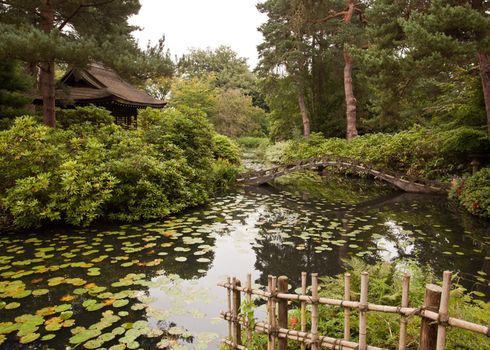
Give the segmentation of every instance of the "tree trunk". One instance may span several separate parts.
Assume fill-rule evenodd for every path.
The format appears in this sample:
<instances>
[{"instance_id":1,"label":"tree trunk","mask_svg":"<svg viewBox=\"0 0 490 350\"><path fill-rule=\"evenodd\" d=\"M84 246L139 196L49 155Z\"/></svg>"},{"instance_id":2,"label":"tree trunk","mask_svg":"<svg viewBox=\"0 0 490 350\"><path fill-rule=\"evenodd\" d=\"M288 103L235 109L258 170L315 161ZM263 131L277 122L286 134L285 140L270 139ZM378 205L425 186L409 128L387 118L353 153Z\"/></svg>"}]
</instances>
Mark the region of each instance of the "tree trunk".
<instances>
[{"instance_id":1,"label":"tree trunk","mask_svg":"<svg viewBox=\"0 0 490 350\"><path fill-rule=\"evenodd\" d=\"M43 100L43 114L44 122L46 125L54 128L56 126L55 109L55 67L54 60L48 60L40 64L39 81L39 85ZM46 33L51 33L54 27L54 9L51 0L42 0L41 15L41 29Z\"/></svg>"},{"instance_id":2,"label":"tree trunk","mask_svg":"<svg viewBox=\"0 0 490 350\"><path fill-rule=\"evenodd\" d=\"M303 93L304 92L300 92L298 98L299 106L303 123L303 127L304 135L305 138L309 138L310 134L311 134L310 125L310 120L307 108L306 109L305 97Z\"/></svg>"},{"instance_id":3,"label":"tree trunk","mask_svg":"<svg viewBox=\"0 0 490 350\"><path fill-rule=\"evenodd\" d=\"M344 72L344 84L346 104L347 131L347 140L351 140L358 135L357 126L357 117L356 113L357 109L357 102L354 96L353 88L352 69L352 59L350 55L346 49L344 49L344 59L345 63Z\"/></svg>"},{"instance_id":4,"label":"tree trunk","mask_svg":"<svg viewBox=\"0 0 490 350\"><path fill-rule=\"evenodd\" d=\"M486 109L487 123L488 135L490 138L490 55L480 52L479 51L478 55L480 71L482 82L482 86L483 90Z\"/></svg>"},{"instance_id":5,"label":"tree trunk","mask_svg":"<svg viewBox=\"0 0 490 350\"><path fill-rule=\"evenodd\" d=\"M356 137L358 135L357 126L357 101L354 95L353 84L352 72L353 68L352 63L352 58L345 47L343 53L345 66L344 67L344 84L346 104L346 109L347 129L346 136L349 141ZM351 22L355 9L354 0L347 0L347 4L348 8L346 13L344 17L344 21L347 26Z\"/></svg>"}]
</instances>

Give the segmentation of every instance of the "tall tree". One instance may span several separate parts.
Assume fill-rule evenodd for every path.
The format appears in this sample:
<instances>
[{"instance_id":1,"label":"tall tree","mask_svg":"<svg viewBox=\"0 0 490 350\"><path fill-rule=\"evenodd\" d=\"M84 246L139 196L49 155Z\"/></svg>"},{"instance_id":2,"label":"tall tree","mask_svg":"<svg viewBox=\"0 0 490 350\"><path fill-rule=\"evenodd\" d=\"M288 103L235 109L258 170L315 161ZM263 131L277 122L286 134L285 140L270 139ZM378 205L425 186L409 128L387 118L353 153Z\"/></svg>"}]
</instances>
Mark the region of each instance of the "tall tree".
<instances>
[{"instance_id":1,"label":"tall tree","mask_svg":"<svg viewBox=\"0 0 490 350\"><path fill-rule=\"evenodd\" d=\"M323 9L329 11L326 13L317 12L317 16L325 16L318 18L312 19L313 23L326 24L333 21L333 28L330 29L336 43L341 46L344 60L344 86L346 110L346 119L347 123L346 134L348 140L351 140L358 135L357 124L357 101L354 94L353 71L353 58L349 50L349 46L357 46L362 42L364 18L364 8L362 3L357 3L353 0L345 0L343 4L336 0L332 1L328 0L323 2L327 6Z\"/></svg>"},{"instance_id":2,"label":"tall tree","mask_svg":"<svg viewBox=\"0 0 490 350\"><path fill-rule=\"evenodd\" d=\"M433 0L427 10L415 12L407 19L401 22L408 39L410 50L410 55L417 57L429 57L438 61L437 64L443 65L447 62L455 61L461 65L469 65L473 64L479 67L486 110L488 134L490 138L490 5L488 1L482 0L453 0L449 1Z\"/></svg>"},{"instance_id":3,"label":"tall tree","mask_svg":"<svg viewBox=\"0 0 490 350\"><path fill-rule=\"evenodd\" d=\"M259 53L261 58L258 69L263 75L289 76L291 81L293 81L297 97L297 101L303 125L303 133L304 137L309 138L311 131L311 123L306 101L306 81L310 72L311 56L311 46L308 41L308 33L306 30L308 13L309 9L305 5L302 0L287 1L281 0L269 0L257 5L258 10L268 15L268 21L259 28L264 37L264 43L258 46Z\"/></svg>"},{"instance_id":4,"label":"tall tree","mask_svg":"<svg viewBox=\"0 0 490 350\"><path fill-rule=\"evenodd\" d=\"M254 74L250 71L246 58L241 57L228 46L221 46L214 50L208 49L194 49L181 57L178 63L179 74L194 78L201 78L210 74L215 75L215 86L220 88L229 89L239 89L245 92L248 92L254 89L255 79Z\"/></svg>"},{"instance_id":5,"label":"tall tree","mask_svg":"<svg viewBox=\"0 0 490 350\"><path fill-rule=\"evenodd\" d=\"M38 66L39 70L39 85L43 100L43 112L45 125L55 127L55 62L61 62L71 64L83 64L94 58L110 61L109 54L115 56L122 52L122 56L138 52L137 47L130 34L135 28L128 24L129 17L137 13L140 8L139 0L5 0L0 2L0 20L1 26L0 43L0 57L17 58ZM115 64L123 65L132 59L116 59Z\"/></svg>"}]
</instances>

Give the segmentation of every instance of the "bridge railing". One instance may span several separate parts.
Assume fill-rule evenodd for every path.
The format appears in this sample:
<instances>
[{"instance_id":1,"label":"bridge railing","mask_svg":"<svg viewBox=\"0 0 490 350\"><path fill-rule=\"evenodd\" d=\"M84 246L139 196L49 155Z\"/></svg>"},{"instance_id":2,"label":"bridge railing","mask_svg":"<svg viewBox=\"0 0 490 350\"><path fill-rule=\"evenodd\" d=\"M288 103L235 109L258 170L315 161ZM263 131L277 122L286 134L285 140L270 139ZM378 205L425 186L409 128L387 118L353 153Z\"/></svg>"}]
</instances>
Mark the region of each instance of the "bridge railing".
<instances>
[{"instance_id":1,"label":"bridge railing","mask_svg":"<svg viewBox=\"0 0 490 350\"><path fill-rule=\"evenodd\" d=\"M374 312L400 315L400 323L398 339L398 350L406 350L408 341L407 332L408 320L415 316L421 319L419 346L419 350L444 350L446 345L446 332L449 326L458 328L488 337L490 337L490 329L488 325L481 325L449 316L448 308L451 285L451 272L444 272L442 287L431 285L426 286L424 304L417 308L409 307L410 287L410 275L403 276L401 304L394 306L369 303L368 299L369 277L367 273L361 274L360 301L351 300L351 287L350 274L345 274L344 295L343 300L319 297L318 274L311 274L311 294L307 294L307 273L302 274L301 294L289 294L287 277L269 277L266 290L252 288L251 274L247 275L246 284L243 288L238 278L228 278L226 282L218 285L227 289L228 310L220 316L228 322L229 337L221 341L231 349L248 350L254 333L267 335L267 350L274 350L278 344L278 350L288 350L288 340L297 341L303 350L307 346L313 350L318 350L322 348L350 350L385 350L379 347L367 345L367 313ZM339 339L319 334L319 304L342 308L344 312L344 337ZM266 300L267 320L258 322L250 311L253 295ZM298 329L289 329L288 316L288 304L292 302L298 302L301 309L301 318ZM351 339L351 312L354 308L359 311L359 334L356 340ZM311 316L308 321L306 309L307 304L311 306ZM242 293L247 299L242 303ZM309 322L311 326L309 330L305 327ZM242 331L247 334L243 338Z\"/></svg>"},{"instance_id":2,"label":"bridge railing","mask_svg":"<svg viewBox=\"0 0 490 350\"><path fill-rule=\"evenodd\" d=\"M447 189L448 185L435 181L415 177L399 172L392 170L381 169L369 162L363 161L353 158L329 155L322 156L298 161L264 170L248 172L239 176L238 183L257 182L261 179L267 179L277 177L277 174L288 173L294 170L303 170L311 168L315 166L335 166L339 168L347 168L356 172L363 172L381 178L390 178L407 181L411 183Z\"/></svg>"}]
</instances>

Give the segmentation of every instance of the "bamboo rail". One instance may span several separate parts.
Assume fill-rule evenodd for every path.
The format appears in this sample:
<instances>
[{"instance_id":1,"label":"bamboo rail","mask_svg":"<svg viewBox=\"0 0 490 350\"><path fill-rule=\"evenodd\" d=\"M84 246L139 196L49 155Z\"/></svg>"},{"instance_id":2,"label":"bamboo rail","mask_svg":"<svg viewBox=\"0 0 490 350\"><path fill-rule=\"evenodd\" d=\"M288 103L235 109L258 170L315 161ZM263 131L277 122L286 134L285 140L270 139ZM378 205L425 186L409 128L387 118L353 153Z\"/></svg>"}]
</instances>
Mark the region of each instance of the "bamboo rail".
<instances>
[{"instance_id":1,"label":"bamboo rail","mask_svg":"<svg viewBox=\"0 0 490 350\"><path fill-rule=\"evenodd\" d=\"M229 323L229 338L221 340L223 344L228 345L231 349L248 350L237 337L241 334L240 328L244 326L247 332L248 343L250 347L250 332L267 335L267 350L275 350L278 343L280 350L287 350L287 340L299 341L302 349L318 350L322 348L345 350L387 350L367 344L367 313L374 312L400 314L400 329L398 350L406 350L407 342L407 327L408 319L412 317L418 317L422 320L421 325L420 350L444 350L446 342L446 332L448 327L454 327L490 337L490 327L455 318L449 316L448 311L452 273L446 271L444 274L442 288L429 284L426 289L426 300L421 308L409 307L410 275L403 276L401 305L395 306L373 304L368 302L369 277L367 273L361 274L360 301L351 300L350 274L345 274L344 281L344 300L319 297L318 292L318 274L311 274L311 295L307 295L307 274L302 272L301 285L301 294L287 294L287 277L281 277L269 276L267 291L252 288L251 275L247 275L247 286L243 288L237 278L227 278L227 282L217 285L227 289L228 301L228 312L221 312L221 317ZM344 311L344 336L342 340L318 334L319 315L318 310L319 305L324 305L341 307ZM267 301L267 321L250 323L244 316L239 314L239 306L235 302L240 300L239 293L244 293L249 302L254 295ZM289 329L287 319L288 303L293 301L300 302L301 308L301 330ZM359 333L358 342L352 341L350 331L350 314L353 309L359 311ZM311 305L310 332L306 331L307 320L306 305ZM233 294L233 303L229 300ZM277 284L279 280L279 290Z\"/></svg>"}]
</instances>

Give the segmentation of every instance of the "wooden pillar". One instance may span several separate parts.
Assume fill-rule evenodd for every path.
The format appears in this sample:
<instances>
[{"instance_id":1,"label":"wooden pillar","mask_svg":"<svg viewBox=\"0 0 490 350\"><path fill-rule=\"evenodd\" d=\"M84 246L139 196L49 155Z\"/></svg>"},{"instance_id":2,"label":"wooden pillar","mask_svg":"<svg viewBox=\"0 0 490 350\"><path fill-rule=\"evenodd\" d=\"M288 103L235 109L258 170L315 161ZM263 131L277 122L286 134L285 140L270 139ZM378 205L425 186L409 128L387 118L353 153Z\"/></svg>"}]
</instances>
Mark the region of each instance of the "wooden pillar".
<instances>
[{"instance_id":1,"label":"wooden pillar","mask_svg":"<svg viewBox=\"0 0 490 350\"><path fill-rule=\"evenodd\" d=\"M350 315L351 311L349 307L344 307L344 340L349 341L350 339ZM348 273L346 273L344 279L345 277L344 290L344 301L350 301L351 283L351 275Z\"/></svg>"},{"instance_id":2,"label":"wooden pillar","mask_svg":"<svg viewBox=\"0 0 490 350\"><path fill-rule=\"evenodd\" d=\"M431 320L430 319L422 318L421 324L420 341L420 350L436 350L437 340L437 333L438 325ZM424 299L423 308L431 311L438 312L439 307L441 299L442 288L436 285L431 284L426 286L425 294Z\"/></svg>"},{"instance_id":3,"label":"wooden pillar","mask_svg":"<svg viewBox=\"0 0 490 350\"><path fill-rule=\"evenodd\" d=\"M301 330L302 332L306 332L306 302L302 300L301 305ZM306 295L307 289L307 274L306 272L302 272L302 284L301 282L302 288L302 295ZM301 350L305 350L306 347L304 342L301 342Z\"/></svg>"},{"instance_id":4,"label":"wooden pillar","mask_svg":"<svg viewBox=\"0 0 490 350\"><path fill-rule=\"evenodd\" d=\"M249 307L252 307L252 276L249 272L249 274L247 274L247 302ZM251 325L251 321L253 320L247 319L248 324L247 331L247 342L249 347L251 347L252 343L253 334L252 333L253 331Z\"/></svg>"},{"instance_id":5,"label":"wooden pillar","mask_svg":"<svg viewBox=\"0 0 490 350\"><path fill-rule=\"evenodd\" d=\"M241 326L239 320L238 322L238 317L240 313L239 309L241 304L241 295L240 291L236 290L236 288L241 286L241 281L234 278L233 281L233 317L234 321L233 326L233 337L234 349L237 349L237 345L242 345L241 336Z\"/></svg>"},{"instance_id":6,"label":"wooden pillar","mask_svg":"<svg viewBox=\"0 0 490 350\"><path fill-rule=\"evenodd\" d=\"M399 350L405 350L407 341L407 330L408 318L405 316L401 316L400 327ZM402 296L401 307L409 307L409 297L410 279L410 275L405 274L403 280L402 292Z\"/></svg>"},{"instance_id":7,"label":"wooden pillar","mask_svg":"<svg viewBox=\"0 0 490 350\"><path fill-rule=\"evenodd\" d=\"M233 314L232 305L232 299L231 294L232 296L231 287L232 289L231 279L229 276L227 279L228 288L227 289L227 297L228 311L230 316L234 315ZM233 336L232 324L231 317L230 320L228 322L228 330L229 340L232 340Z\"/></svg>"},{"instance_id":8,"label":"wooden pillar","mask_svg":"<svg viewBox=\"0 0 490 350\"><path fill-rule=\"evenodd\" d=\"M368 297L368 285L369 277L367 272L363 272L361 276L361 290L360 301L359 324L359 350L367 350L367 319Z\"/></svg>"},{"instance_id":9,"label":"wooden pillar","mask_svg":"<svg viewBox=\"0 0 490 350\"><path fill-rule=\"evenodd\" d=\"M272 310L272 305L273 301L272 297L269 297L267 301L267 305L268 327L268 335L267 350L274 350L274 339L272 334L273 326L273 322L274 316ZM273 293L272 280L272 275L268 275L268 292L272 294Z\"/></svg>"},{"instance_id":10,"label":"wooden pillar","mask_svg":"<svg viewBox=\"0 0 490 350\"><path fill-rule=\"evenodd\" d=\"M437 350L444 350L446 342L446 327L448 326L448 322L449 318L448 311L450 292L452 272L446 271L444 273L441 300L439 310L439 321L437 337Z\"/></svg>"},{"instance_id":11,"label":"wooden pillar","mask_svg":"<svg viewBox=\"0 0 490 350\"><path fill-rule=\"evenodd\" d=\"M311 350L320 350L320 347L318 339L318 321L319 323L318 301L319 297L318 292L318 275L319 274L315 273L311 275L312 279L312 305L311 328Z\"/></svg>"},{"instance_id":12,"label":"wooden pillar","mask_svg":"<svg viewBox=\"0 0 490 350\"><path fill-rule=\"evenodd\" d=\"M273 333L272 344L272 350L276 349L277 339L277 300L274 296L271 300L272 310L272 327L274 334ZM277 278L276 276L272 276L272 291L273 295L276 295L277 291Z\"/></svg>"},{"instance_id":13,"label":"wooden pillar","mask_svg":"<svg viewBox=\"0 0 490 350\"><path fill-rule=\"evenodd\" d=\"M284 299L278 299L278 328L288 329L288 301ZM278 278L278 293L288 293L288 279L285 275ZM279 338L278 342L279 346L279 350L287 350L288 348L287 342L288 344L287 338Z\"/></svg>"}]
</instances>

